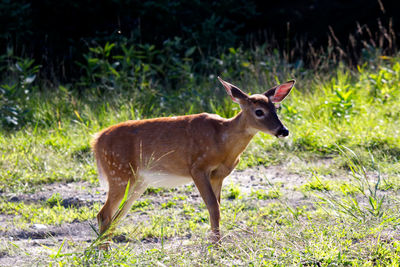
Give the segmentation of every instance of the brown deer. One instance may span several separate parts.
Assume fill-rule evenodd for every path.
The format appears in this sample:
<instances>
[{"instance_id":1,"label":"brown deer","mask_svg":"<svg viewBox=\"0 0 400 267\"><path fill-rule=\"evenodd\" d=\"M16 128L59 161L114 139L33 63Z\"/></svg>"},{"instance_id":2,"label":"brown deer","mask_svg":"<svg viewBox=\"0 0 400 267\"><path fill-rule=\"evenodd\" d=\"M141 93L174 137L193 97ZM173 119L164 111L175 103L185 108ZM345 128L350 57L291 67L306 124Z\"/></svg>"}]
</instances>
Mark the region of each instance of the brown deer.
<instances>
[{"instance_id":1,"label":"brown deer","mask_svg":"<svg viewBox=\"0 0 400 267\"><path fill-rule=\"evenodd\" d=\"M214 114L203 113L199 114L174 117L169 117L122 122L99 132L92 142L92 147L96 159L100 181L108 182L108 191L107 200L97 216L101 235L109 228L115 220L115 215L119 210L119 217L124 216L130 208L132 204L145 190L148 186L157 187L175 187L193 181L197 188L209 211L213 242L220 241L219 223L220 219L220 197L222 184L225 177L229 175L238 163L240 155L257 132L261 131L277 137L287 137L289 132L279 119L277 115L274 103L281 102L290 92L295 83L295 79L274 87L262 94L256 94L249 96L237 87L217 77L232 100L240 105L241 110L235 117L226 119ZM121 209L120 204L125 195L126 188L129 194Z\"/></svg>"}]
</instances>

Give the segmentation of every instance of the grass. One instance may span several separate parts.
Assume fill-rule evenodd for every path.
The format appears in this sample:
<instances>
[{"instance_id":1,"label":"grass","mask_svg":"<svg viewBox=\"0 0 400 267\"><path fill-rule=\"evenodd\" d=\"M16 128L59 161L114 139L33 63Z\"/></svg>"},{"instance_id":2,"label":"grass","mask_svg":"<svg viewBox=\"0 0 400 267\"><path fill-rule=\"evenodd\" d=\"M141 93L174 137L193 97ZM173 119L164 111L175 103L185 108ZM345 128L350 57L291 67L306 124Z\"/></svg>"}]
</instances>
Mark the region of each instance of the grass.
<instances>
[{"instance_id":1,"label":"grass","mask_svg":"<svg viewBox=\"0 0 400 267\"><path fill-rule=\"evenodd\" d=\"M287 180L273 184L259 172L263 187L244 192L244 185L226 181L222 197L222 220L223 244L219 247L213 246L208 239L209 224L207 211L193 185L171 190L150 189L133 206L129 217L117 228L112 251L98 251L87 242L66 239L35 252L38 263L52 265L247 265L251 266L288 265L322 266L341 265L368 266L398 266L400 255L399 227L400 151L399 121L400 109L400 64L397 56L370 58L369 63L352 68L343 65L333 66L330 71L314 71L290 65L277 58L269 58L260 51L237 51L233 54L225 54L218 74L250 93L262 92L279 81L297 78L296 88L286 100L279 111L281 119L290 130L290 137L282 141L259 132L244 154L238 167L242 170L252 167L278 165L287 174L295 175L301 182ZM79 92L62 86L57 91L50 88L33 88L25 105L28 112L24 126L10 130L5 128L0 132L0 191L2 195L0 210L1 217L13 222L0 230L5 232L9 226L19 230L27 229L37 223L56 227L70 222L92 223L101 203L96 203L79 207L63 207L61 195L54 194L46 200L35 202L9 202L7 196L39 192L46 184L84 182L91 187L98 187L97 174L89 147L91 136L102 128L124 120L177 115L207 111L227 117L238 113L238 106L232 103L214 77L204 75L188 80L176 90L162 91L157 83L143 83L147 76L142 77L141 90L121 88L107 91L104 85ZM24 241L10 241L1 235L0 255L15 255L25 252ZM233 68L226 67L229 62L238 62Z\"/></svg>"},{"instance_id":2,"label":"grass","mask_svg":"<svg viewBox=\"0 0 400 267\"><path fill-rule=\"evenodd\" d=\"M92 206L76 207L64 207L59 204L51 207L38 203L27 204L22 202L18 203L8 202L4 199L0 205L0 213L7 215L13 215L14 218L13 223L22 227L31 224L59 225L72 222L76 220L81 221L85 221L94 218L96 214L93 210L98 210L102 206L98 203Z\"/></svg>"}]
</instances>

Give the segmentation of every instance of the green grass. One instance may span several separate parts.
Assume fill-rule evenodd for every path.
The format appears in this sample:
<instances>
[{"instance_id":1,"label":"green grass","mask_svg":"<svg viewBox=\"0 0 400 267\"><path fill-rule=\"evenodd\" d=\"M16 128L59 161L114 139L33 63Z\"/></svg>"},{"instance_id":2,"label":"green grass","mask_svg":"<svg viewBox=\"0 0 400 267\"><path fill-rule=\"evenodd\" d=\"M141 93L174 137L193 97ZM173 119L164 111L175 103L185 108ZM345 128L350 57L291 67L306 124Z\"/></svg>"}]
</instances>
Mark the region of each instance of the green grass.
<instances>
[{"instance_id":1,"label":"green grass","mask_svg":"<svg viewBox=\"0 0 400 267\"><path fill-rule=\"evenodd\" d=\"M67 239L50 249L43 248L39 262L54 265L207 265L287 266L292 265L319 266L343 265L366 266L398 266L400 255L399 227L400 153L400 58L371 58L368 63L353 69L342 65L334 67L328 72L320 72L291 66L274 57L266 58L260 51L238 52L224 56L227 62L240 62L234 67L221 66L219 75L252 93L262 92L275 84L275 80L297 79L296 88L285 101L279 112L281 119L290 130L290 136L282 141L262 133L258 133L243 155L238 168L277 165L303 179L302 185L265 183L265 188L245 193L239 185L226 182L222 197L222 230L224 237L221 247L213 246L208 239L209 222L207 210L201 200L189 201L197 190L192 186L171 190L149 189L146 194L134 204L129 217L121 222L116 234L125 241L120 242L116 240L111 251L99 251L84 242L76 243ZM24 125L14 129L3 129L0 133L0 192L7 194L33 193L41 190L43 185L59 182L73 183L79 181L89 182L93 187L98 186L97 175L89 145L92 135L103 128L123 120L178 115L207 111L230 117L239 111L238 106L232 103L214 78L204 75L189 80L175 90L163 91L157 83L142 84L141 90L127 90L127 85L108 91L102 86L92 86L80 93L64 88L37 88L31 92L25 106L29 112ZM69 222L92 222L100 207L100 203L77 208L60 206L57 194L50 199L36 203L8 202L6 197L1 199L0 214L13 217L14 228L25 229L35 223L57 226ZM7 255L19 254L23 249L2 238L0 245L0 253ZM347 147L354 157L340 151ZM301 195L297 200L291 196L297 193ZM266 68L263 62L271 62Z\"/></svg>"},{"instance_id":2,"label":"green grass","mask_svg":"<svg viewBox=\"0 0 400 267\"><path fill-rule=\"evenodd\" d=\"M138 264L143 265L163 264L168 265L203 265L209 266L217 264L262 266L267 265L319 265L323 266L336 265L356 265L371 266L377 263L384 265L397 265L400 254L399 242L394 234L390 233L399 223L398 218L391 217L378 222L374 221L363 223L333 216L324 209L309 210L301 208L289 211L286 205L277 203L264 206L249 207L245 199L242 210L235 213L236 208L226 203L229 208L224 209L223 224L224 238L222 247L215 247L203 236L207 228L205 224L197 222L193 228L188 228L187 224L174 221L175 215L165 216L155 215L149 224L141 225L127 230L134 235L154 237L165 240L163 246L161 242L151 245L143 245L139 239L132 239L129 244L116 245L112 251L104 252L93 250L60 257L54 261L70 265ZM191 232L192 237L184 243L176 237ZM184 218L190 222L192 218Z\"/></svg>"},{"instance_id":3,"label":"green grass","mask_svg":"<svg viewBox=\"0 0 400 267\"><path fill-rule=\"evenodd\" d=\"M22 228L30 224L60 225L64 223L69 223L76 220L81 221L85 221L94 218L96 214L95 210L99 210L101 206L99 203L89 206L84 206L79 208L75 207L64 207L60 205L55 205L51 207L40 203L28 204L21 202L17 203L11 202L7 202L4 198L0 206L0 214L10 215L14 216L13 223L17 224L14 227Z\"/></svg>"}]
</instances>

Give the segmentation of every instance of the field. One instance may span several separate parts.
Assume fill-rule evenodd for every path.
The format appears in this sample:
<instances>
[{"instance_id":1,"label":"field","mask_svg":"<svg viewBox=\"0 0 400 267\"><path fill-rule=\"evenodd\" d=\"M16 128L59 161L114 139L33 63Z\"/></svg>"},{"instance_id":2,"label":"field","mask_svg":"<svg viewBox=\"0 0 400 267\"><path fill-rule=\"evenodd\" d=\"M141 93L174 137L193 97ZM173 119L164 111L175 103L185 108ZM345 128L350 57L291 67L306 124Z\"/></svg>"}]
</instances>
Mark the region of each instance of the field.
<instances>
[{"instance_id":1,"label":"field","mask_svg":"<svg viewBox=\"0 0 400 267\"><path fill-rule=\"evenodd\" d=\"M34 81L39 67L27 59L13 58L8 78L2 82L0 93L0 111L2 126L0 134L0 266L48 265L52 266L99 265L122 265L167 266L186 265L287 266L292 265L315 266L398 266L400 257L400 162L400 57L382 56L379 52L369 51L360 65L352 66L334 62L306 69L300 61L291 65L276 53L266 53L260 48L249 51L234 49L202 64L210 66L201 74L194 72L199 66L189 59L192 51L188 50L183 58L167 57L155 63L149 60L150 56L165 55L165 51L157 52L148 47L116 50L112 45L92 48L84 65L85 75L75 83L63 85ZM242 156L238 169L224 181L222 200L222 245L216 246L209 241L209 220L207 210L193 184L170 190L151 188L134 204L130 213L117 228L110 251L97 250L96 215L105 200L105 191L99 185L95 166L89 145L92 135L105 127L124 120L209 112L228 118L239 112L239 106L231 102L216 78L217 74L251 93L262 92L280 82L295 78L297 82L295 88L279 109L279 116L291 133L288 138L281 140L259 132ZM169 67L162 73L157 69L161 62Z\"/></svg>"}]
</instances>

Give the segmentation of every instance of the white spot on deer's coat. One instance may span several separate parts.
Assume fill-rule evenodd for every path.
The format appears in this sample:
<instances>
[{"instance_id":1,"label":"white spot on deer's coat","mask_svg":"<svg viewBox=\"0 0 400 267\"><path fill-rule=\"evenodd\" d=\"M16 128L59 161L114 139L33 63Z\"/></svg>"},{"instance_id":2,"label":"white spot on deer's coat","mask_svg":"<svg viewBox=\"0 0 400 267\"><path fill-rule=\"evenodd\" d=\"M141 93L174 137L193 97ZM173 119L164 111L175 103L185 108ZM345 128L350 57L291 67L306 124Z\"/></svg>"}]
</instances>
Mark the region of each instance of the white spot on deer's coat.
<instances>
[{"instance_id":1,"label":"white spot on deer's coat","mask_svg":"<svg viewBox=\"0 0 400 267\"><path fill-rule=\"evenodd\" d=\"M121 182L118 184L121 186L126 186L127 184L127 182L125 181Z\"/></svg>"},{"instance_id":2,"label":"white spot on deer's coat","mask_svg":"<svg viewBox=\"0 0 400 267\"><path fill-rule=\"evenodd\" d=\"M111 175L114 175L115 173L114 169L113 171L112 169L110 172Z\"/></svg>"},{"instance_id":3,"label":"white spot on deer's coat","mask_svg":"<svg viewBox=\"0 0 400 267\"><path fill-rule=\"evenodd\" d=\"M226 141L228 138L229 137L227 133L223 133L225 134L222 134L222 141L225 142L226 142Z\"/></svg>"}]
</instances>

